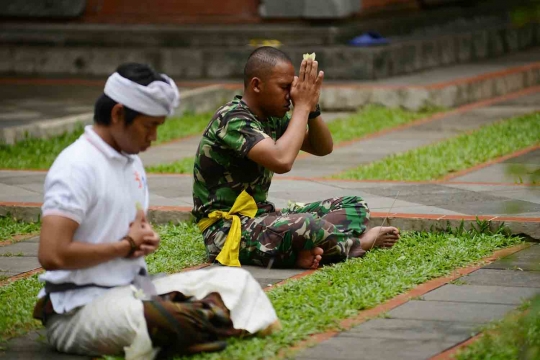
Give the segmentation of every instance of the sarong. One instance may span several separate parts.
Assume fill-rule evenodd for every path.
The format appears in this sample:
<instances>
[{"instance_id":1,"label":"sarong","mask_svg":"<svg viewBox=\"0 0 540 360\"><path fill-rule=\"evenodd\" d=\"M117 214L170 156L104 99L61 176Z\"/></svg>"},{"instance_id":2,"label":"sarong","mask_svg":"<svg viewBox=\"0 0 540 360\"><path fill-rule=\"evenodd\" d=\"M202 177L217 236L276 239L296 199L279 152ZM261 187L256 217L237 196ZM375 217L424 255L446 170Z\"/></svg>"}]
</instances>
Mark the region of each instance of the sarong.
<instances>
[{"instance_id":1,"label":"sarong","mask_svg":"<svg viewBox=\"0 0 540 360\"><path fill-rule=\"evenodd\" d=\"M49 343L59 351L93 356L100 355L118 355L125 351L125 359L153 359L157 356L162 357L200 352L221 350L226 346L225 339L232 336L243 336L260 333L266 334L277 329L279 323L275 312L268 298L257 282L247 271L238 268L212 267L208 269L192 271L171 275L154 280L154 284L159 295L145 302L137 298L137 294L130 285L111 289L85 306L73 310L65 314L50 314L52 307L49 303L40 299L34 315L39 318L48 312L46 326Z\"/></svg>"}]
</instances>

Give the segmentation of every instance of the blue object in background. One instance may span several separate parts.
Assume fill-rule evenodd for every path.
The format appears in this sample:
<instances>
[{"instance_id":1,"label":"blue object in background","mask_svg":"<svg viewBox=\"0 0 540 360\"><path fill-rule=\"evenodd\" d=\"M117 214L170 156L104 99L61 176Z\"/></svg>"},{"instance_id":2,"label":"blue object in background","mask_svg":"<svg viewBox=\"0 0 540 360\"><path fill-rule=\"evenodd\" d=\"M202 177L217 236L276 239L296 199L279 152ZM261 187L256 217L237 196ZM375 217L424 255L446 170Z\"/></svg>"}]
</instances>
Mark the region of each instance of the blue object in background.
<instances>
[{"instance_id":1,"label":"blue object in background","mask_svg":"<svg viewBox=\"0 0 540 360\"><path fill-rule=\"evenodd\" d=\"M356 37L349 41L349 44L353 46L367 46L384 45L389 43L388 39L382 37L379 33L375 32L368 32Z\"/></svg>"}]
</instances>

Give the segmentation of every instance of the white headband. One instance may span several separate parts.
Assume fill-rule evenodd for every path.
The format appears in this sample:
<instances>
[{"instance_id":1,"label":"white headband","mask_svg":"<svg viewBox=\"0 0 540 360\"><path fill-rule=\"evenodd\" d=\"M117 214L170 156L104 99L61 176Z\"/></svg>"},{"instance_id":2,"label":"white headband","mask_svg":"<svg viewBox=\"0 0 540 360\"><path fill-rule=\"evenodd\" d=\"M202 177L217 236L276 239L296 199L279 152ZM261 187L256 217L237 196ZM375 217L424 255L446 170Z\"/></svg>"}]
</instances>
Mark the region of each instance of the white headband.
<instances>
[{"instance_id":1,"label":"white headband","mask_svg":"<svg viewBox=\"0 0 540 360\"><path fill-rule=\"evenodd\" d=\"M146 86L141 85L126 78L116 72L108 78L105 86L104 93L115 101L123 105L140 113L151 116L168 116L173 115L175 109L179 103L179 92L177 87L173 80L164 74L160 75L168 82L158 81L154 81Z\"/></svg>"}]
</instances>

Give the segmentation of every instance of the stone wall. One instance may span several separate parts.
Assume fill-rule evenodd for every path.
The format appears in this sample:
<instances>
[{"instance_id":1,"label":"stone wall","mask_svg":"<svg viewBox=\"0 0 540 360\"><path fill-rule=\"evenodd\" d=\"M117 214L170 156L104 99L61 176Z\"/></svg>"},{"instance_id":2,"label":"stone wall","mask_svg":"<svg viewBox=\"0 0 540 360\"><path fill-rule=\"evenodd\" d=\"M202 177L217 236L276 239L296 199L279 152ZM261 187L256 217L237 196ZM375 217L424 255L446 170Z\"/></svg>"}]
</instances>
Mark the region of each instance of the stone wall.
<instances>
[{"instance_id":1,"label":"stone wall","mask_svg":"<svg viewBox=\"0 0 540 360\"><path fill-rule=\"evenodd\" d=\"M87 9L79 21L91 23L115 23L182 24L209 23L232 23L236 24L243 23L255 23L260 21L258 0L136 0L87 0Z\"/></svg>"},{"instance_id":2,"label":"stone wall","mask_svg":"<svg viewBox=\"0 0 540 360\"><path fill-rule=\"evenodd\" d=\"M68 18L73 22L117 24L122 23L143 24L236 24L259 23L267 20L296 21L300 19L342 18L365 14L370 14L390 9L417 8L419 0L230 0L77 0L12 0L8 1L0 1L0 17L15 20L23 19L30 20L37 19L64 20Z\"/></svg>"}]
</instances>

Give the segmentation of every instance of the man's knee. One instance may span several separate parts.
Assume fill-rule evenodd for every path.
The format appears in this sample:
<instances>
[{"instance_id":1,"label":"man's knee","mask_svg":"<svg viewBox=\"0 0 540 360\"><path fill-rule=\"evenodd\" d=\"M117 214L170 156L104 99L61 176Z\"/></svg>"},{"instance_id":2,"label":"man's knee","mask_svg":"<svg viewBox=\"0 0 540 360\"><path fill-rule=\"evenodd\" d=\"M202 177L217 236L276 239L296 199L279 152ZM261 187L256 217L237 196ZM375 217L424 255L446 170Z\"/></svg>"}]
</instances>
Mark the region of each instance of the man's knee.
<instances>
[{"instance_id":1,"label":"man's knee","mask_svg":"<svg viewBox=\"0 0 540 360\"><path fill-rule=\"evenodd\" d=\"M288 220L288 224L283 224L288 227L286 230L294 232L299 235L302 235L312 229L319 222L319 218L315 215L311 213L298 213L300 214L291 215L290 219Z\"/></svg>"},{"instance_id":2,"label":"man's knee","mask_svg":"<svg viewBox=\"0 0 540 360\"><path fill-rule=\"evenodd\" d=\"M369 209L367 202L361 197L359 196L343 196L345 197L340 197L335 199L332 203L331 208L331 210L337 210L343 208L354 208Z\"/></svg>"}]
</instances>

